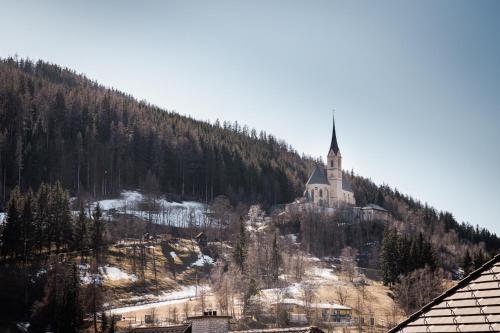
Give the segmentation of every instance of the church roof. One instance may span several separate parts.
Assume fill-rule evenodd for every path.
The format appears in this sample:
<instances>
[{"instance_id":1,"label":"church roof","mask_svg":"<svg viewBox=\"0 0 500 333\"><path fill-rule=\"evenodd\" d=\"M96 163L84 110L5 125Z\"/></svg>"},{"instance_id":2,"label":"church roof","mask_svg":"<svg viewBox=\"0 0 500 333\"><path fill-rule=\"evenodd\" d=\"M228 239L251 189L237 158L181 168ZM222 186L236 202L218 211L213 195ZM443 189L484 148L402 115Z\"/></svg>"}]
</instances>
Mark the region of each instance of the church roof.
<instances>
[{"instance_id":1,"label":"church roof","mask_svg":"<svg viewBox=\"0 0 500 333\"><path fill-rule=\"evenodd\" d=\"M318 164L315 168L306 184L324 184L328 185L329 184L324 168L319 165Z\"/></svg>"},{"instance_id":2,"label":"church roof","mask_svg":"<svg viewBox=\"0 0 500 333\"><path fill-rule=\"evenodd\" d=\"M322 166L318 165L317 165L313 171L306 184L306 185L311 184L321 184L328 185L330 184L327 178L327 176L325 170ZM353 192L352 186L346 174L342 173L342 189L349 192Z\"/></svg>"},{"instance_id":3,"label":"church roof","mask_svg":"<svg viewBox=\"0 0 500 333\"><path fill-rule=\"evenodd\" d=\"M339 149L336 137L335 125L334 116L333 117L333 126L332 137L331 141L330 150L333 150L335 154L338 154L339 150Z\"/></svg>"},{"instance_id":4,"label":"church roof","mask_svg":"<svg viewBox=\"0 0 500 333\"><path fill-rule=\"evenodd\" d=\"M346 175L347 174L342 173L342 189L349 192L353 192L352 186L349 179Z\"/></svg>"},{"instance_id":5,"label":"church roof","mask_svg":"<svg viewBox=\"0 0 500 333\"><path fill-rule=\"evenodd\" d=\"M442 333L451 332L500 332L500 255L496 255L493 259L488 262L429 303L398 325L390 330L389 333L427 333L438 332Z\"/></svg>"}]
</instances>

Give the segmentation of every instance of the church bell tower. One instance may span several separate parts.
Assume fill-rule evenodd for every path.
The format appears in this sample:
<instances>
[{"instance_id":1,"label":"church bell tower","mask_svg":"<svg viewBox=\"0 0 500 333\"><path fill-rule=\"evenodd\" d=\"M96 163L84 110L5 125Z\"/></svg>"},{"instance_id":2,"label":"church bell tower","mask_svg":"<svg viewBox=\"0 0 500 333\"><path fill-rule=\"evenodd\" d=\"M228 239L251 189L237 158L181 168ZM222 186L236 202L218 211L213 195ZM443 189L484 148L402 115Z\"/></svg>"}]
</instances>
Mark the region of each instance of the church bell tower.
<instances>
[{"instance_id":1,"label":"church bell tower","mask_svg":"<svg viewBox=\"0 0 500 333\"><path fill-rule=\"evenodd\" d=\"M342 178L341 155L336 138L335 123L333 116L333 127L331 143L329 151L327 157L327 178L330 185L329 194L329 207L338 207L341 199L342 201Z\"/></svg>"}]
</instances>

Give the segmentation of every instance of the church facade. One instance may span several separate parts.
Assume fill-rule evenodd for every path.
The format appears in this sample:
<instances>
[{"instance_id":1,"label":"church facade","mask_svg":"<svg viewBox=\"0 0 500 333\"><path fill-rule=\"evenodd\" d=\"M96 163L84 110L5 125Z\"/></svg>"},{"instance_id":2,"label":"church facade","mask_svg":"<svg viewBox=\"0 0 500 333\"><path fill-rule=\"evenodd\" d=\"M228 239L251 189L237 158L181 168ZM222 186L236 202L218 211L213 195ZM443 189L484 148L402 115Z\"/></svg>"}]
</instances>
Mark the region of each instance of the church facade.
<instances>
[{"instance_id":1,"label":"church facade","mask_svg":"<svg viewBox=\"0 0 500 333\"><path fill-rule=\"evenodd\" d=\"M317 165L306 183L304 195L307 201L325 207L336 208L345 205L355 205L355 200L352 188L348 178L342 173L342 158L337 141L335 127L335 122L333 119L333 129L331 142L327 157L327 163L326 168L322 165Z\"/></svg>"}]
</instances>

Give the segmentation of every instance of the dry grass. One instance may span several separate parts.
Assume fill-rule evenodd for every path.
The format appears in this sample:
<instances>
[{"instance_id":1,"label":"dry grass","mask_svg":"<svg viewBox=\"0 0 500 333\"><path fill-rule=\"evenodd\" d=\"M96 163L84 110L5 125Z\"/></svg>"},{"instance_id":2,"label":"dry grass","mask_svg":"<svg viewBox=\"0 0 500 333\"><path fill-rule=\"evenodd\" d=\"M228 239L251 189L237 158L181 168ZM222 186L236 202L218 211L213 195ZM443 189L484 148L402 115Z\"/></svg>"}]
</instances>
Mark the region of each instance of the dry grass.
<instances>
[{"instance_id":1,"label":"dry grass","mask_svg":"<svg viewBox=\"0 0 500 333\"><path fill-rule=\"evenodd\" d=\"M177 290L180 284L187 285L194 284L198 281L206 277L207 272L201 268L191 265L199 258L200 250L196 242L185 239L177 239L155 244L147 244L145 250L145 257L144 282L139 279L135 281L125 279L119 280L104 279L104 286L111 300L108 302L114 306L122 305L128 303L126 299L135 296L141 296L147 294L155 294L157 285L160 293L172 290ZM124 245L116 245L110 246L106 256L106 265L118 268L130 275L140 276L139 271L139 250L136 246L136 261L134 270L134 251L132 243ZM176 252L175 256L170 255L171 252ZM156 266L156 280L155 277L155 264Z\"/></svg>"},{"instance_id":2,"label":"dry grass","mask_svg":"<svg viewBox=\"0 0 500 333\"><path fill-rule=\"evenodd\" d=\"M353 309L353 317L363 316L367 323L370 317L375 318L376 325L386 325L390 323L398 322L404 318L404 314L395 303L390 296L390 289L382 284L381 282L368 279L365 278L365 284L364 286L350 282L346 275L339 273L339 281L333 285L323 286L318 286L317 294L319 302L332 303L339 303L339 287L346 296L345 304Z\"/></svg>"}]
</instances>

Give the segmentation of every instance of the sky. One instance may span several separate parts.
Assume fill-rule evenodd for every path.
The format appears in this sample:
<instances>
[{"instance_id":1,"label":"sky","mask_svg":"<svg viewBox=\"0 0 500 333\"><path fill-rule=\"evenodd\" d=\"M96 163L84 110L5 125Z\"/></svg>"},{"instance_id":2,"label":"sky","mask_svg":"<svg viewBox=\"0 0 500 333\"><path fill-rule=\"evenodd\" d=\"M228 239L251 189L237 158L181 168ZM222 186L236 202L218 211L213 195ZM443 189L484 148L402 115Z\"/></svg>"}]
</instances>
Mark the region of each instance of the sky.
<instances>
[{"instance_id":1,"label":"sky","mask_svg":"<svg viewBox=\"0 0 500 333\"><path fill-rule=\"evenodd\" d=\"M381 184L387 184L441 210L451 211L458 220L480 225L500 234L500 221L496 210L500 200L500 2L496 1L239 1L0 1L0 58L15 55L48 61L72 68L107 86L113 87L164 108L202 120L228 120L266 131L286 141L302 154L325 158L330 143L332 109L335 109L336 129L344 167Z\"/></svg>"}]
</instances>

